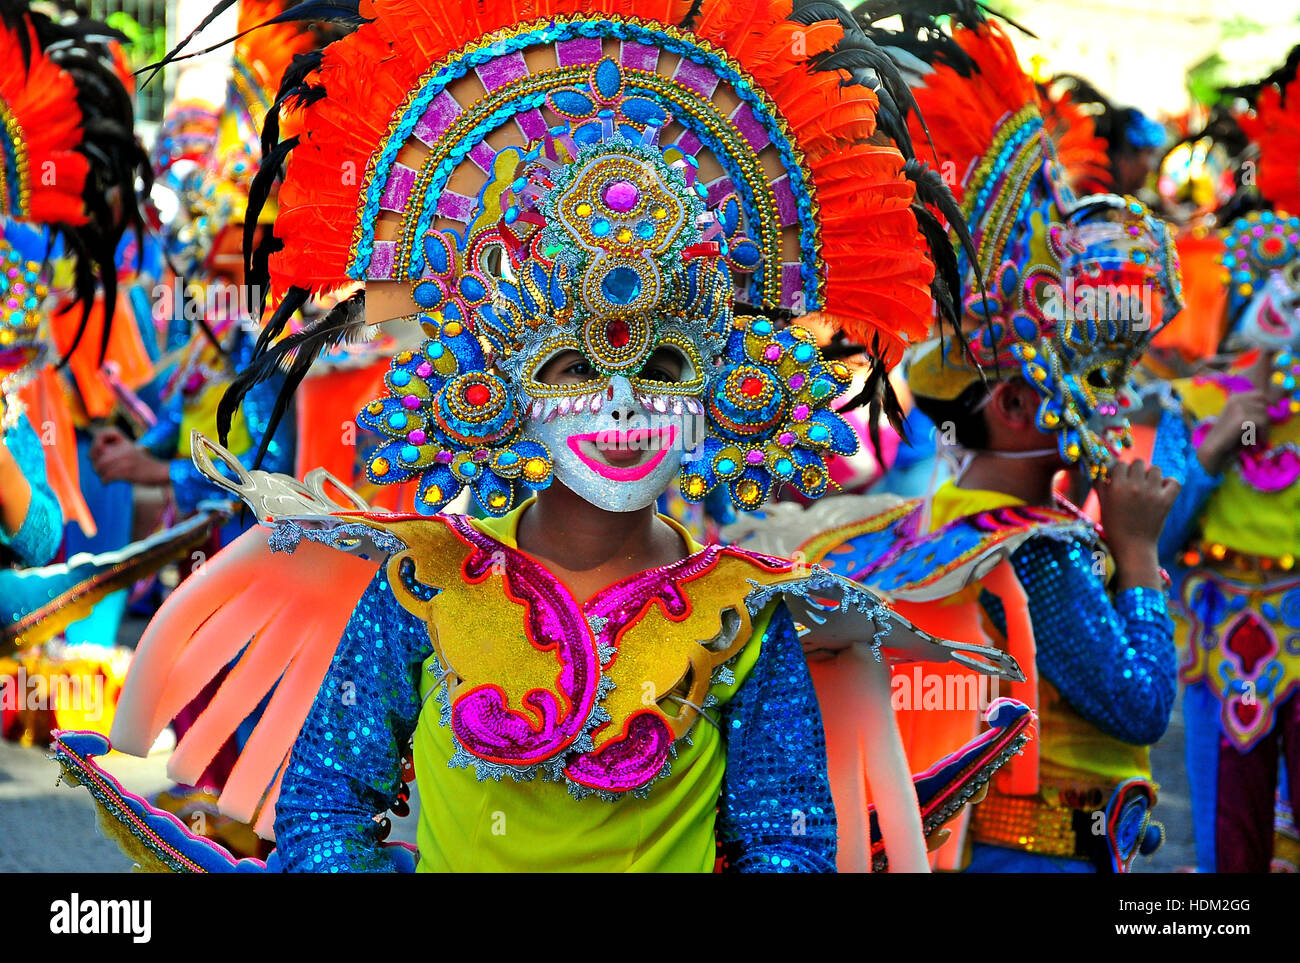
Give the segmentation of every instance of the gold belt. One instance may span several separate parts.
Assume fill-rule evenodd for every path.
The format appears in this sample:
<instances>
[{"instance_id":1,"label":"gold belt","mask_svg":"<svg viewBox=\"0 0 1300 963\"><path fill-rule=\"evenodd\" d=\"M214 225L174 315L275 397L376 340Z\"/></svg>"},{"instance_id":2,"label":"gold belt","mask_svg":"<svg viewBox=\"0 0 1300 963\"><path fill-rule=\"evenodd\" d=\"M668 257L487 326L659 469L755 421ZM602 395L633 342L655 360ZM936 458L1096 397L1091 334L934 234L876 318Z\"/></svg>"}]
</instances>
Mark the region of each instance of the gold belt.
<instances>
[{"instance_id":1,"label":"gold belt","mask_svg":"<svg viewBox=\"0 0 1300 963\"><path fill-rule=\"evenodd\" d=\"M1075 809L1046 801L1038 796L1007 796L990 791L985 800L975 806L971 820L971 829L975 841L1045 855L1069 858L1080 858L1074 824Z\"/></svg>"}]
</instances>

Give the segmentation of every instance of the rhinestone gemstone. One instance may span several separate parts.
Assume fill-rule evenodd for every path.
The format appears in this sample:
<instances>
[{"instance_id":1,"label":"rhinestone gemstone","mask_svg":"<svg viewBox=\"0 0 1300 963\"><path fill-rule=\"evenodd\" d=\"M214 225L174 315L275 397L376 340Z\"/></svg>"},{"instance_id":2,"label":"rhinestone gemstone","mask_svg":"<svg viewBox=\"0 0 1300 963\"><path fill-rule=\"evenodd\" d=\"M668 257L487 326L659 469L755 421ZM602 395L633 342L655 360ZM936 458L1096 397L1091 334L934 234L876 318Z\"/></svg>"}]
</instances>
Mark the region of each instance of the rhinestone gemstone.
<instances>
[{"instance_id":1,"label":"rhinestone gemstone","mask_svg":"<svg viewBox=\"0 0 1300 963\"><path fill-rule=\"evenodd\" d=\"M622 319L614 318L607 323L605 333L607 342L616 349L621 349L627 346L631 337L630 330L627 322Z\"/></svg>"},{"instance_id":2,"label":"rhinestone gemstone","mask_svg":"<svg viewBox=\"0 0 1300 963\"><path fill-rule=\"evenodd\" d=\"M635 184L626 180L621 180L610 183L606 188L603 195L603 200L607 207L618 213L626 213L635 207L639 199L639 191Z\"/></svg>"},{"instance_id":3,"label":"rhinestone gemstone","mask_svg":"<svg viewBox=\"0 0 1300 963\"><path fill-rule=\"evenodd\" d=\"M465 399L468 404L476 407L484 405L490 400L491 394L490 388L486 385L479 383L469 385L465 392Z\"/></svg>"},{"instance_id":4,"label":"rhinestone gemstone","mask_svg":"<svg viewBox=\"0 0 1300 963\"><path fill-rule=\"evenodd\" d=\"M615 305L627 305L633 302L641 293L641 281L636 271L628 267L617 267L609 271L601 282L601 289L606 298Z\"/></svg>"},{"instance_id":5,"label":"rhinestone gemstone","mask_svg":"<svg viewBox=\"0 0 1300 963\"><path fill-rule=\"evenodd\" d=\"M750 376L743 379L740 385L740 392L750 398L756 398L762 394L764 387L764 383L762 379L754 376Z\"/></svg>"}]
</instances>

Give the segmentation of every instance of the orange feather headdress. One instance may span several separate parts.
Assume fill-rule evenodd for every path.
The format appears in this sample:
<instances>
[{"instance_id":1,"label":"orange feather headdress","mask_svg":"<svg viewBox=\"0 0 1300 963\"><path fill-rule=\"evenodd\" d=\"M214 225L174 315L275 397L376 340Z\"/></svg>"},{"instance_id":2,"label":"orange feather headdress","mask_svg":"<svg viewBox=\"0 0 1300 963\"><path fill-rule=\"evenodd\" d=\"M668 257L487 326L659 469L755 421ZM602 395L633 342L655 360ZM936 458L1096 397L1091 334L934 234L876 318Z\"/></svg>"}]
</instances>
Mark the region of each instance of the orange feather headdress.
<instances>
[{"instance_id":1,"label":"orange feather headdress","mask_svg":"<svg viewBox=\"0 0 1300 963\"><path fill-rule=\"evenodd\" d=\"M0 24L0 61L6 65L0 76L0 149L3 153L3 167L0 171L0 216L39 223L85 224L87 217L82 196L89 167L87 159L76 150L82 139L80 109L77 103L77 89L74 79L41 50L34 24L24 18L11 25Z\"/></svg>"},{"instance_id":2,"label":"orange feather headdress","mask_svg":"<svg viewBox=\"0 0 1300 963\"><path fill-rule=\"evenodd\" d=\"M664 97L681 101L659 138L677 145L701 177L711 201L736 188L749 236L761 239L765 266L740 298L757 308L824 313L854 342L878 345L877 355L890 362L930 327L933 266L913 208L916 192L899 145L880 129L878 95L830 64L843 57L844 24L827 18L801 24L791 0L705 0L695 13L685 0L539 0L522 11L517 3L419 0L363 0L359 14L370 21L326 49L318 67L299 88L302 133L287 162L275 233L285 247L270 259L272 290L316 292L367 280L370 321L414 312L414 305L397 295L392 310L379 310L385 283L407 284L423 270L417 236L433 226L466 232L475 226L480 191L489 178L485 152L538 143L564 118L543 101L546 90L579 84L602 57L615 59L633 82L659 75Z\"/></svg>"},{"instance_id":3,"label":"orange feather headdress","mask_svg":"<svg viewBox=\"0 0 1300 963\"><path fill-rule=\"evenodd\" d=\"M1257 98L1253 115L1244 115L1238 118L1241 128L1258 145L1259 155L1255 185L1260 195L1277 210L1300 214L1300 140L1300 76L1293 76L1288 82L1264 85Z\"/></svg>"}]
</instances>

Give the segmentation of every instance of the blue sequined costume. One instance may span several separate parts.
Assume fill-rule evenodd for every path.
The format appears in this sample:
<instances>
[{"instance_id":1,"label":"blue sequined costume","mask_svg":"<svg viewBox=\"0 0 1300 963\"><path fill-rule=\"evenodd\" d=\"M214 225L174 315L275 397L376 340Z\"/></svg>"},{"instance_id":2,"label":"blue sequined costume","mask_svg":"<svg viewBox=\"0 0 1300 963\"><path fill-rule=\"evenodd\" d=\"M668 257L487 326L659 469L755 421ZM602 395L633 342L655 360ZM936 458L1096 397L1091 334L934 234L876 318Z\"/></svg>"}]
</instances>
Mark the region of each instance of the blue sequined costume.
<instances>
[{"instance_id":1,"label":"blue sequined costume","mask_svg":"<svg viewBox=\"0 0 1300 963\"><path fill-rule=\"evenodd\" d=\"M291 871L396 871L408 857L380 845L380 829L374 818L391 805L399 790L399 761L423 711L438 712L435 699L419 704L420 669L432 652L426 625L398 605L382 572L358 604L290 759L277 805L276 829L279 859ZM827 777L821 719L804 659L789 613L781 606L770 620L755 667L717 719L727 741L725 781L718 803L716 831L723 853L732 869L745 872L834 871L835 819ZM632 825L644 801L627 797L611 804L596 799L572 803L576 806L606 806ZM450 770L429 776L473 786L473 772ZM799 832L790 833L791 814L798 814Z\"/></svg>"},{"instance_id":2,"label":"blue sequined costume","mask_svg":"<svg viewBox=\"0 0 1300 963\"><path fill-rule=\"evenodd\" d=\"M40 440L25 414L19 418L4 433L4 442L31 488L30 506L18 532L8 533L0 525L0 547L13 554L20 565L36 567L47 564L53 559L60 545L63 525L61 511L54 494L47 481L44 454Z\"/></svg>"}]
</instances>

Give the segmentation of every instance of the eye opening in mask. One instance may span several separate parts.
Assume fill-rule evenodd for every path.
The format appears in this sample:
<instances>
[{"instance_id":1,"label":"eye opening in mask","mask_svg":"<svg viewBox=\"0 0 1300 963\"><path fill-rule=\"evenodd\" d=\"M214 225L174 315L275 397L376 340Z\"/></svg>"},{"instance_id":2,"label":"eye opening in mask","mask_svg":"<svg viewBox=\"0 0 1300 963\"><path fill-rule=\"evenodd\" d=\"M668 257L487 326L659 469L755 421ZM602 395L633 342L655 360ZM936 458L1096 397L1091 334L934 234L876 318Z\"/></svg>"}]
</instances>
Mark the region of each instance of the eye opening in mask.
<instances>
[{"instance_id":1,"label":"eye opening in mask","mask_svg":"<svg viewBox=\"0 0 1300 963\"><path fill-rule=\"evenodd\" d=\"M669 343L661 343L650 355L646 362L636 376L639 381L672 384L679 384L693 380L695 376L694 367L687 355L676 345Z\"/></svg>"},{"instance_id":2,"label":"eye opening in mask","mask_svg":"<svg viewBox=\"0 0 1300 963\"><path fill-rule=\"evenodd\" d=\"M601 374L580 351L572 347L562 347L546 358L537 368L533 376L533 380L544 385L558 386L584 384L600 380Z\"/></svg>"}]
</instances>

